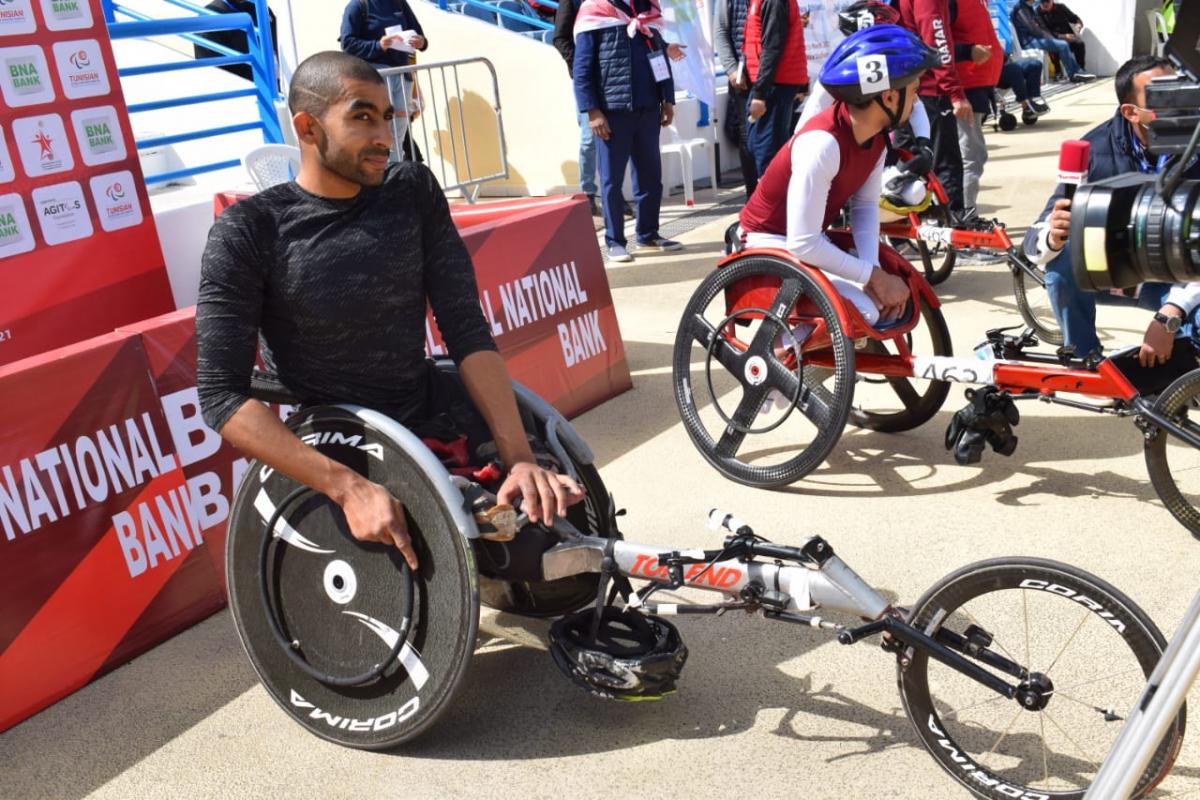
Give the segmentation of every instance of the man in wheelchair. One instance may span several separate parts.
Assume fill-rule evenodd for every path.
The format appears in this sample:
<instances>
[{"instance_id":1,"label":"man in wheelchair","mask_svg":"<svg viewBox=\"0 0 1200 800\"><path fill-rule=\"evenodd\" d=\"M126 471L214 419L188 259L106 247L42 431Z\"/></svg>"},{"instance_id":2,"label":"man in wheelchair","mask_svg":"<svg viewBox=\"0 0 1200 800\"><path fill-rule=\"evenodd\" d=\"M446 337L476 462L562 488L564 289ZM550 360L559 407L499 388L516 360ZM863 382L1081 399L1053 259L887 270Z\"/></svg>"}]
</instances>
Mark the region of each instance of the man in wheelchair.
<instances>
[{"instance_id":1,"label":"man in wheelchair","mask_svg":"<svg viewBox=\"0 0 1200 800\"><path fill-rule=\"evenodd\" d=\"M834 49L821 71L819 81L836 102L810 120L774 158L740 217L741 232L748 247L783 247L806 264L824 270L839 293L850 300L870 325L895 321L903 314L911 294L905 280L880 268L879 229L879 202L888 132L908 120L916 97L915 86L922 73L937 64L937 55L914 34L896 25L876 24L848 36ZM855 252L845 252L828 239L825 231L848 203ZM890 251L883 256L901 258Z\"/></svg>"},{"instance_id":2,"label":"man in wheelchair","mask_svg":"<svg viewBox=\"0 0 1200 800\"><path fill-rule=\"evenodd\" d=\"M393 111L385 81L367 62L339 52L322 52L304 61L296 70L288 100L303 159L295 182L269 188L225 211L212 228L204 255L196 321L198 391L205 421L241 451L329 497L341 508L355 540L395 545L414 571L418 566L402 505L387 489L301 442L268 407L249 395L260 336L262 361L303 404L353 403L385 413L423 436L465 437L473 454L490 447L506 473L496 492L499 505L520 501L530 521L549 524L584 496L574 479L538 464L521 420L509 376L480 310L472 262L451 218L447 202L430 169L413 161L389 164ZM423 352L426 303L431 305L462 382L433 368Z\"/></svg>"}]
</instances>

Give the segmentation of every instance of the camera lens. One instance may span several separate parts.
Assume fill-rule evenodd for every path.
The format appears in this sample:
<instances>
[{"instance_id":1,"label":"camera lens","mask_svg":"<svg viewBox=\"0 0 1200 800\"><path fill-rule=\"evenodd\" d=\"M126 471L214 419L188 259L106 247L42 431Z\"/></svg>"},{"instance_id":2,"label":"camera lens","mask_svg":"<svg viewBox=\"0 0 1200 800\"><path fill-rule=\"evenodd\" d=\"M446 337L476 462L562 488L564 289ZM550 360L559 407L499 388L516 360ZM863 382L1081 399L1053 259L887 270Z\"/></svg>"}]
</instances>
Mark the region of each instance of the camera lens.
<instances>
[{"instance_id":1,"label":"camera lens","mask_svg":"<svg viewBox=\"0 0 1200 800\"><path fill-rule=\"evenodd\" d=\"M1079 288L1091 291L1128 288L1144 282L1180 283L1200 280L1200 181L1183 181L1166 200L1157 192L1153 176L1128 175L1079 187L1073 202L1069 245L1073 271Z\"/></svg>"}]
</instances>

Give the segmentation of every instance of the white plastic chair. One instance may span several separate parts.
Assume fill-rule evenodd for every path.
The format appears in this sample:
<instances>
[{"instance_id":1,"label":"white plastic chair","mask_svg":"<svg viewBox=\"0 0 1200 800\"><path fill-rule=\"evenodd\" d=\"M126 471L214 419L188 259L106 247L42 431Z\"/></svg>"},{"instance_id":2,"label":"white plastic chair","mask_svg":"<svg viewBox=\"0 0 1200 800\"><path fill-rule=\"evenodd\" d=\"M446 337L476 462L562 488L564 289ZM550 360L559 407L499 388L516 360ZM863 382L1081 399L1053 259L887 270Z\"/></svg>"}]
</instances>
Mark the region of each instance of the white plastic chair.
<instances>
[{"instance_id":1,"label":"white plastic chair","mask_svg":"<svg viewBox=\"0 0 1200 800\"><path fill-rule=\"evenodd\" d=\"M1150 27L1153 54L1160 57L1163 55L1168 36L1166 30L1167 25L1164 15L1159 10L1148 10L1146 13L1147 21Z\"/></svg>"},{"instance_id":2,"label":"white plastic chair","mask_svg":"<svg viewBox=\"0 0 1200 800\"><path fill-rule=\"evenodd\" d=\"M711 152L711 144L707 138L700 137L688 139L682 139L674 123L666 129L666 141L660 144L660 151L663 156L677 154L680 160L682 181L685 195L685 205L689 207L694 206L694 175L693 164L696 150L700 148L709 147Z\"/></svg>"},{"instance_id":3,"label":"white plastic chair","mask_svg":"<svg viewBox=\"0 0 1200 800\"><path fill-rule=\"evenodd\" d=\"M268 144L253 149L244 156L243 163L256 187L260 192L272 186L291 181L299 174L301 159L300 149L290 145Z\"/></svg>"}]
</instances>

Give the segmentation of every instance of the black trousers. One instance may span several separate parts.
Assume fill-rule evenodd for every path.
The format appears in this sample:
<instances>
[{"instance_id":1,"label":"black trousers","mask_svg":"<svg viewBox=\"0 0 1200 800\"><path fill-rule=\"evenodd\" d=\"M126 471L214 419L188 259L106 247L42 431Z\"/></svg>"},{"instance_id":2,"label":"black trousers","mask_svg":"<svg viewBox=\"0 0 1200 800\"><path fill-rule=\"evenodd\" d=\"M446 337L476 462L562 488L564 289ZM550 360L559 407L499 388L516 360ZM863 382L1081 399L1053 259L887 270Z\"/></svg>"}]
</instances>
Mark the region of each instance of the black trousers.
<instances>
[{"instance_id":1,"label":"black trousers","mask_svg":"<svg viewBox=\"0 0 1200 800\"><path fill-rule=\"evenodd\" d=\"M728 89L727 102L723 127L728 138L737 143L739 158L747 200L753 194L758 178L754 158L746 146L746 109L748 97L748 91L737 89L730 83Z\"/></svg>"},{"instance_id":2,"label":"black trousers","mask_svg":"<svg viewBox=\"0 0 1200 800\"><path fill-rule=\"evenodd\" d=\"M961 214L964 208L963 189L963 162L958 140L957 122L949 98L920 96L919 101L923 103L930 121L932 146L934 151L934 171L949 196L951 213ZM897 145L905 149L912 141L911 127L906 124L898 137Z\"/></svg>"}]
</instances>

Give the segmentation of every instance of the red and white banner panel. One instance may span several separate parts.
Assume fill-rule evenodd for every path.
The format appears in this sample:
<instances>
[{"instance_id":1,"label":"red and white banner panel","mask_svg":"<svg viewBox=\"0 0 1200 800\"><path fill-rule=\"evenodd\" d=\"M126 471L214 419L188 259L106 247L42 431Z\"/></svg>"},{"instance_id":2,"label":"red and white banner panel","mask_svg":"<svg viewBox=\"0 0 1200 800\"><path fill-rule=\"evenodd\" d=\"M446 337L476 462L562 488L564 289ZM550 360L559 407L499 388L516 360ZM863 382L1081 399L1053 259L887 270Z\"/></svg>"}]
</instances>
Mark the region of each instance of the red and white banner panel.
<instances>
[{"instance_id":1,"label":"red and white banner panel","mask_svg":"<svg viewBox=\"0 0 1200 800\"><path fill-rule=\"evenodd\" d=\"M174 304L103 15L98 0L4 0L0 5L0 210L0 365L109 331L120 325L172 310Z\"/></svg>"},{"instance_id":2,"label":"red and white banner panel","mask_svg":"<svg viewBox=\"0 0 1200 800\"><path fill-rule=\"evenodd\" d=\"M10 726L220 608L225 601L205 541L203 488L184 471L185 453L174 446L192 434L190 426L171 419L152 378L140 336L117 332L0 369L0 397L10 421L0 431L0 609L0 731Z\"/></svg>"},{"instance_id":3,"label":"red and white banner panel","mask_svg":"<svg viewBox=\"0 0 1200 800\"><path fill-rule=\"evenodd\" d=\"M587 204L572 196L489 204L452 211L475 266L481 306L512 377L535 391L566 416L575 416L630 388L632 384L607 278ZM446 352L431 313L428 319L428 348L433 355Z\"/></svg>"}]
</instances>

